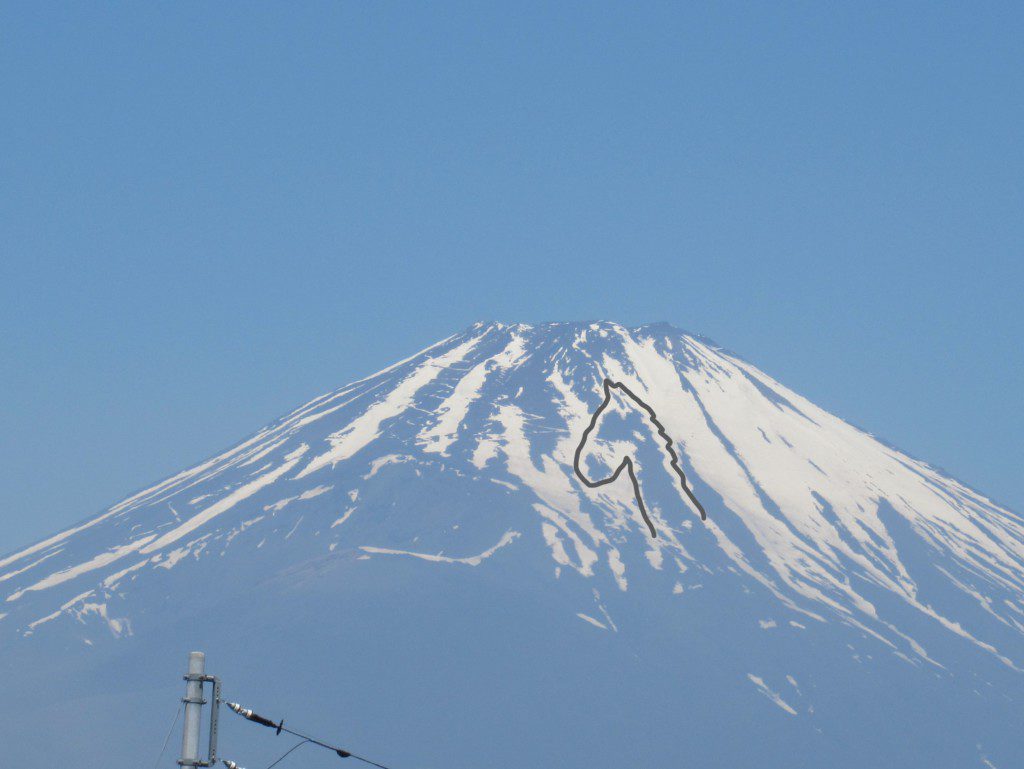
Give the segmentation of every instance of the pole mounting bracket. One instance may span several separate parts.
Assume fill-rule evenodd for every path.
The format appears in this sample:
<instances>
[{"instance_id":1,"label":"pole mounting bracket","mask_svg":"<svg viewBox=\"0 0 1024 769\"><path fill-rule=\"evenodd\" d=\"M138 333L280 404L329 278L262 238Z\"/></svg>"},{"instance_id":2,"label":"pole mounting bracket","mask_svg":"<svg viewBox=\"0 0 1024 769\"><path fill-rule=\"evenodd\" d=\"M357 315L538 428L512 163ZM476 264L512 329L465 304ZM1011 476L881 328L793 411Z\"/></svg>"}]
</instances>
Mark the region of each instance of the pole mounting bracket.
<instances>
[{"instance_id":1,"label":"pole mounting bracket","mask_svg":"<svg viewBox=\"0 0 1024 769\"><path fill-rule=\"evenodd\" d=\"M209 738L207 759L179 759L177 763L182 767L214 767L217 762L217 750L219 719L219 707L222 701L221 692L221 682L219 677L205 674L185 674L182 679L188 682L199 682L201 686L199 699L191 699L187 696L182 698L182 702L197 704L201 706L209 702L202 695L206 683L212 684L213 694L209 725Z\"/></svg>"}]
</instances>

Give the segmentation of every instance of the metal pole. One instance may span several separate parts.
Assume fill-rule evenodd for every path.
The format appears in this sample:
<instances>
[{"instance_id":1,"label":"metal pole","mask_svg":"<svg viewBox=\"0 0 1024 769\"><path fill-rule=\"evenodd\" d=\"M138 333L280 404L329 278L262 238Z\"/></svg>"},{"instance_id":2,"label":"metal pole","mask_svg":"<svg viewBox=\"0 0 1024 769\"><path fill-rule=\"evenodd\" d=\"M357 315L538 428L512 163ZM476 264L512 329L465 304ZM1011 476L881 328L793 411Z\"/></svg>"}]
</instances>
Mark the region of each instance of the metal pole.
<instances>
[{"instance_id":1,"label":"metal pole","mask_svg":"<svg viewBox=\"0 0 1024 769\"><path fill-rule=\"evenodd\" d=\"M188 672L186 688L184 720L181 757L177 764L181 766L199 766L199 747L201 716L201 710L203 702L203 683L202 678L205 674L205 656L203 652L194 651L189 654Z\"/></svg>"}]
</instances>

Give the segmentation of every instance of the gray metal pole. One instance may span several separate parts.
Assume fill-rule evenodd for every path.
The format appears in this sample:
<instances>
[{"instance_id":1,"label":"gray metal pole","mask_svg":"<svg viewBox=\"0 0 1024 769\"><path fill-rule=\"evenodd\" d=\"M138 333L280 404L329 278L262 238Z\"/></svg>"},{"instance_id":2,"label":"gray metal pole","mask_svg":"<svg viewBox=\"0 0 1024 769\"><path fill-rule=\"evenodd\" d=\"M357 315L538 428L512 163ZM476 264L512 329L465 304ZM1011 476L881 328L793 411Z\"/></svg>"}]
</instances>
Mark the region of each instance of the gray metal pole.
<instances>
[{"instance_id":1,"label":"gray metal pole","mask_svg":"<svg viewBox=\"0 0 1024 769\"><path fill-rule=\"evenodd\" d=\"M197 678L205 674L205 656L203 652L194 651L189 654L188 674L193 677L188 680L186 685L185 706L181 758L178 763L182 766L196 766L199 759L199 747L203 686L203 682Z\"/></svg>"}]
</instances>

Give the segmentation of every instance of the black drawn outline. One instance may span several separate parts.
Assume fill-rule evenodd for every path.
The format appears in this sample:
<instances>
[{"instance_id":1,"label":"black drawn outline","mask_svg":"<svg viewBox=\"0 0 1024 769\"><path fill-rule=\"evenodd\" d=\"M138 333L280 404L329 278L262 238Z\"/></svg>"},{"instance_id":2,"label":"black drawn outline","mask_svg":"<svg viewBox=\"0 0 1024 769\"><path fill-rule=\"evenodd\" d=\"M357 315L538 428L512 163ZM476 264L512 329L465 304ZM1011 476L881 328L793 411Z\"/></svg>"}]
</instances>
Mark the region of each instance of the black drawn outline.
<instances>
[{"instance_id":1,"label":"black drawn outline","mask_svg":"<svg viewBox=\"0 0 1024 769\"><path fill-rule=\"evenodd\" d=\"M644 504L638 479L635 472L631 456L626 455L612 474L606 478L594 481L589 480L582 471L580 462L587 440L594 429L600 416L611 402L613 388L620 390L645 411L662 439L671 461L670 466L678 477L683 491L700 513L702 521L707 519L706 511L687 485L685 474L681 468L672 440L652 408L622 383L613 382L606 378L604 382L604 399L592 416L590 423L583 434L574 456L574 472L581 482L589 488L594 489L615 482L625 468L630 479L641 515L649 530L652 538L657 538L657 533Z\"/></svg>"}]
</instances>

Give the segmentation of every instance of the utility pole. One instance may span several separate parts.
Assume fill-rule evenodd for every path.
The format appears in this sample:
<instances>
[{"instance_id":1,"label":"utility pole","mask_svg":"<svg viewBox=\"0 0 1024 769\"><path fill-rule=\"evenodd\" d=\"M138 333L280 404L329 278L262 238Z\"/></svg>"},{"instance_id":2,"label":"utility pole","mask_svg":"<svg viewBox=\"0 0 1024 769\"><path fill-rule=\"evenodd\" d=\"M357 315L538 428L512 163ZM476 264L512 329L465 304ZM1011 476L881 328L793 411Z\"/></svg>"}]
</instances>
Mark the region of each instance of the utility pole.
<instances>
[{"instance_id":1,"label":"utility pole","mask_svg":"<svg viewBox=\"0 0 1024 769\"><path fill-rule=\"evenodd\" d=\"M184 719L181 757L178 763L181 767L192 766L197 766L199 761L199 744L202 706L205 702L203 698L203 678L205 674L205 653L193 650L189 655L187 682L186 686Z\"/></svg>"}]
</instances>

